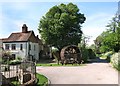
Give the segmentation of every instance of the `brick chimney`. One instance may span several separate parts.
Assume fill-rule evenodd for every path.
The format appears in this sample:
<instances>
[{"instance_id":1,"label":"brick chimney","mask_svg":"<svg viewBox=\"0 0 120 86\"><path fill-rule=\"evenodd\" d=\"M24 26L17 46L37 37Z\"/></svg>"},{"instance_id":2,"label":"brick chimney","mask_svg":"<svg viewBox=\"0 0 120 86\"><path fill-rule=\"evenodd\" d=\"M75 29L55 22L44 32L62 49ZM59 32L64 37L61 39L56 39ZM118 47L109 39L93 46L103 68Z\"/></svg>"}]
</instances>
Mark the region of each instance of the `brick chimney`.
<instances>
[{"instance_id":1,"label":"brick chimney","mask_svg":"<svg viewBox=\"0 0 120 86\"><path fill-rule=\"evenodd\" d=\"M39 38L38 34L36 37Z\"/></svg>"},{"instance_id":2,"label":"brick chimney","mask_svg":"<svg viewBox=\"0 0 120 86\"><path fill-rule=\"evenodd\" d=\"M23 24L22 29L22 33L27 33L28 29L29 28L25 25L27 24Z\"/></svg>"}]
</instances>

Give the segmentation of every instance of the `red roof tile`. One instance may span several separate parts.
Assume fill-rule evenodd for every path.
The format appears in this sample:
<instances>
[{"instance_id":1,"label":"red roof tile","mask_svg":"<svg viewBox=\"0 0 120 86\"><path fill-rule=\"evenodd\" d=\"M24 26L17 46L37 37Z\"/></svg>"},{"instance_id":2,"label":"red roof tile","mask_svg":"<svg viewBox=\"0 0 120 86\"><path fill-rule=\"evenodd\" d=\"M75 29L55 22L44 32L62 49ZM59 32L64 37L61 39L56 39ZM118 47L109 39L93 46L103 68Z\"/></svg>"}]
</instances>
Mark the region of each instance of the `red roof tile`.
<instances>
[{"instance_id":1,"label":"red roof tile","mask_svg":"<svg viewBox=\"0 0 120 86\"><path fill-rule=\"evenodd\" d=\"M23 33L21 32L17 33L13 33L7 38L2 39L4 43L5 42L13 42L24 41L28 41L29 38L32 33L32 31L28 31L27 33Z\"/></svg>"},{"instance_id":2,"label":"red roof tile","mask_svg":"<svg viewBox=\"0 0 120 86\"><path fill-rule=\"evenodd\" d=\"M2 41L5 42L23 42L28 41L37 43L42 44L42 41L38 38L35 36L33 31L29 31L26 33L19 32L17 33L13 33L7 38L3 38Z\"/></svg>"},{"instance_id":3,"label":"red roof tile","mask_svg":"<svg viewBox=\"0 0 120 86\"><path fill-rule=\"evenodd\" d=\"M3 38L2 41L5 42L23 42L28 41L37 43L42 44L42 41L37 37L35 35L33 31L27 31L27 30L27 27L25 23L22 28L22 31L23 32L12 33L8 38ZM24 30L26 30L26 31L23 31Z\"/></svg>"}]
</instances>

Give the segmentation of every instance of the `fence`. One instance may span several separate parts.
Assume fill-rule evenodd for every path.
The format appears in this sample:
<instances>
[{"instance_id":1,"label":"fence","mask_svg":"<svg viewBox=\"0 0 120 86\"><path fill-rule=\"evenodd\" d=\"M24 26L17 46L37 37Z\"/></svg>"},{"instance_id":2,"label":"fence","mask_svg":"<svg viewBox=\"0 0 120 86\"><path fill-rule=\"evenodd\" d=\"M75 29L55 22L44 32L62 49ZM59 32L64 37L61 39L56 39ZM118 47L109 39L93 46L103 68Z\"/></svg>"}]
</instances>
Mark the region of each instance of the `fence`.
<instances>
[{"instance_id":1,"label":"fence","mask_svg":"<svg viewBox=\"0 0 120 86\"><path fill-rule=\"evenodd\" d=\"M22 84L20 85L25 84L23 85L28 84L30 84L34 82L35 82L36 78L36 67L34 62L29 61L26 61L22 62L20 64L14 65L5 65L1 64L1 71L2 75L4 75L8 81L9 80L11 82L17 82L14 84Z\"/></svg>"}]
</instances>

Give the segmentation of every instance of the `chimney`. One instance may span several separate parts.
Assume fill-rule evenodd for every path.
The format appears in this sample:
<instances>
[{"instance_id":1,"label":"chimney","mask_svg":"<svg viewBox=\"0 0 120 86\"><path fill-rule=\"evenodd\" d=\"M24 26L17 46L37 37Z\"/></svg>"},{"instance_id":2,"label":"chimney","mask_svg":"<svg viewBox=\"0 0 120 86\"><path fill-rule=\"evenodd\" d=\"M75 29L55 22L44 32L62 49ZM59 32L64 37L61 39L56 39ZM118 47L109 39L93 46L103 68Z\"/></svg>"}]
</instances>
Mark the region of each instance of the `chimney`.
<instances>
[{"instance_id":1,"label":"chimney","mask_svg":"<svg viewBox=\"0 0 120 86\"><path fill-rule=\"evenodd\" d=\"M39 38L38 34L36 37Z\"/></svg>"},{"instance_id":2,"label":"chimney","mask_svg":"<svg viewBox=\"0 0 120 86\"><path fill-rule=\"evenodd\" d=\"M27 33L28 29L27 31L28 27L25 25L27 24L23 24L22 29L22 33Z\"/></svg>"}]
</instances>

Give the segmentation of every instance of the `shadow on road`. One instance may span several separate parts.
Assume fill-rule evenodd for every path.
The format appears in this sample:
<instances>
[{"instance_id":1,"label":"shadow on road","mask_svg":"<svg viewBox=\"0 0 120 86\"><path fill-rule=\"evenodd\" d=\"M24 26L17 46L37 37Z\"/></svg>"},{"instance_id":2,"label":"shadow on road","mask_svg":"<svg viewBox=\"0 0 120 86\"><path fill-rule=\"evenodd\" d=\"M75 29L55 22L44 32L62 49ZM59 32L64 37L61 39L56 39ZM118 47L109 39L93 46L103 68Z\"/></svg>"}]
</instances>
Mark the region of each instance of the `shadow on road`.
<instances>
[{"instance_id":1,"label":"shadow on road","mask_svg":"<svg viewBox=\"0 0 120 86\"><path fill-rule=\"evenodd\" d=\"M99 57L95 59L90 59L89 58L88 63L110 63L105 59L100 59Z\"/></svg>"}]
</instances>

